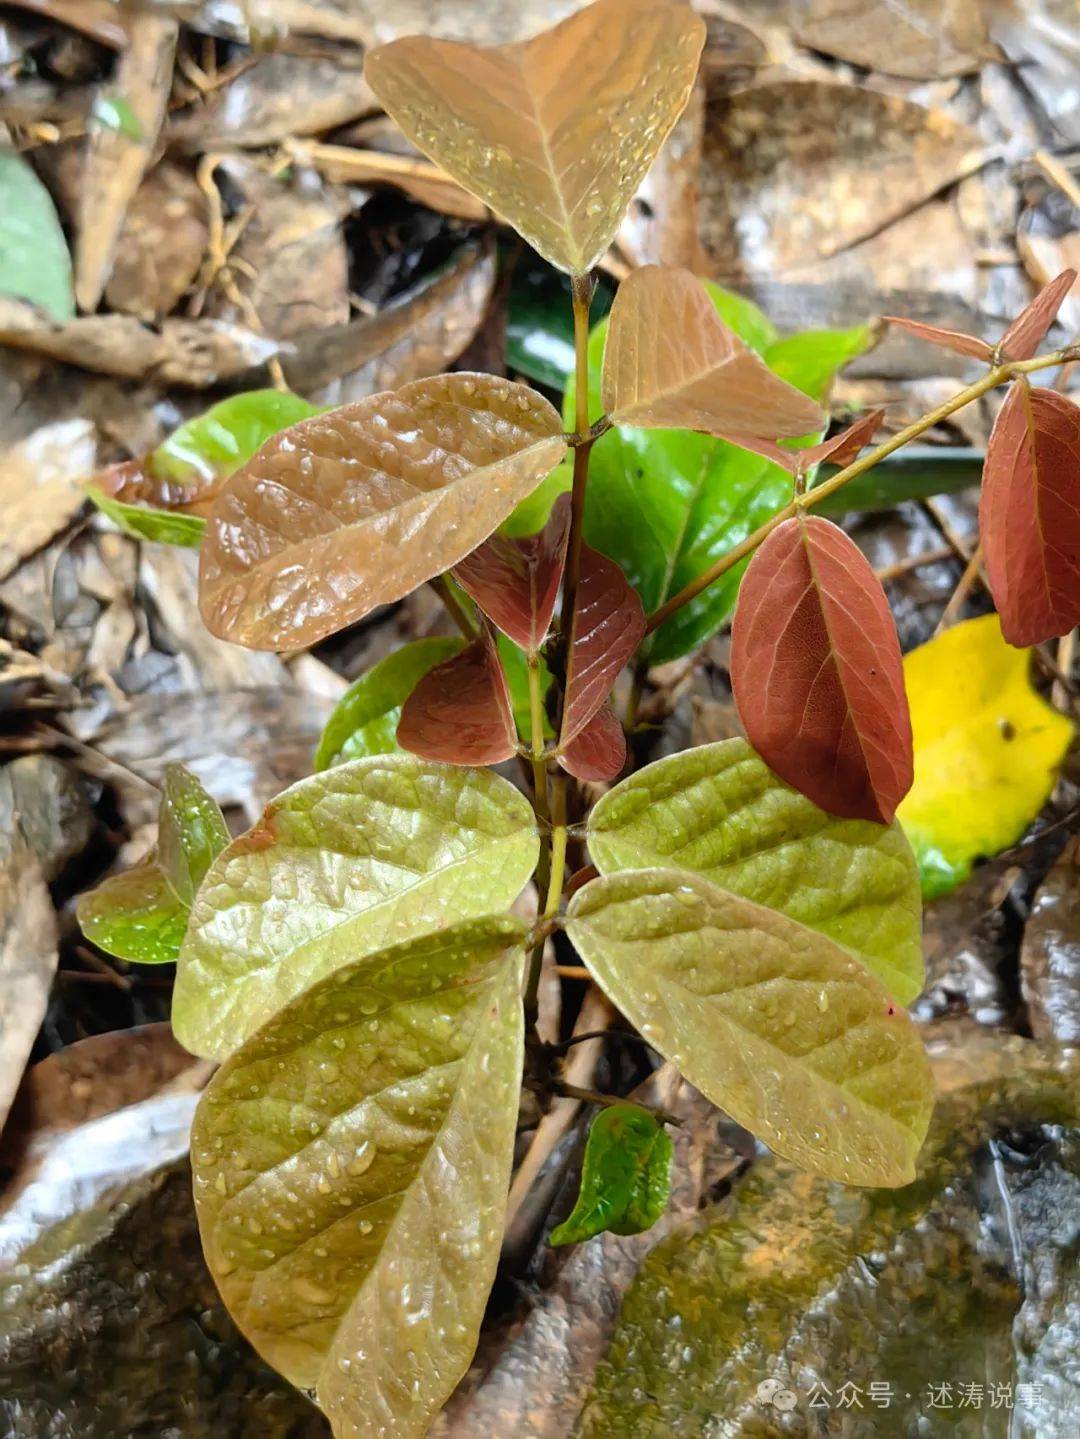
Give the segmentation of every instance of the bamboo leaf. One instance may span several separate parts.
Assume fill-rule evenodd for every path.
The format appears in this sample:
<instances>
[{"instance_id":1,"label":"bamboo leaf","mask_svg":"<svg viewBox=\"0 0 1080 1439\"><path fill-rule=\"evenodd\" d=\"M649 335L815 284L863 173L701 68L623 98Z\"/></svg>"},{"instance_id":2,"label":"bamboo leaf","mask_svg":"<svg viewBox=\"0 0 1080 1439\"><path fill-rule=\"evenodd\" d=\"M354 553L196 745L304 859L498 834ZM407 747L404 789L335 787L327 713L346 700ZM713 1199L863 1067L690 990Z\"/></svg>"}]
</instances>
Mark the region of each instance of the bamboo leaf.
<instances>
[{"instance_id":1,"label":"bamboo leaf","mask_svg":"<svg viewBox=\"0 0 1080 1439\"><path fill-rule=\"evenodd\" d=\"M600 0L524 43L485 47L410 35L371 52L364 73L376 95L410 140L468 190L504 217L539 253L561 269L582 274L592 268L611 242L626 208L689 97L704 40L704 25L688 6L668 0Z\"/></svg>"},{"instance_id":2,"label":"bamboo leaf","mask_svg":"<svg viewBox=\"0 0 1080 1439\"><path fill-rule=\"evenodd\" d=\"M746 347L724 323L700 281L687 270L649 265L633 271L620 287L611 312L603 366L602 405L616 424L653 428L682 428L720 435L732 430L773 438L795 438L821 426L822 410L806 395L776 376L754 351Z\"/></svg>"},{"instance_id":3,"label":"bamboo leaf","mask_svg":"<svg viewBox=\"0 0 1080 1439\"><path fill-rule=\"evenodd\" d=\"M900 827L832 817L774 775L743 739L732 739L686 751L653 763L622 781L598 801L588 821L588 852L602 874L662 866L700 875L724 889L771 908L823 934L846 949L882 981L901 1003L909 1003L923 987L919 880L911 850Z\"/></svg>"},{"instance_id":4,"label":"bamboo leaf","mask_svg":"<svg viewBox=\"0 0 1080 1439\"><path fill-rule=\"evenodd\" d=\"M397 941L405 941L444 926L448 915L464 920L507 909L520 893L537 862L538 838L530 805L515 788L493 773L426 764L410 755L377 756L344 764L296 784L272 802L254 828L231 844L212 865L195 903L179 964L173 1007L173 1028L184 1047L203 1056L224 1058L295 995L342 966Z\"/></svg>"},{"instance_id":5,"label":"bamboo leaf","mask_svg":"<svg viewBox=\"0 0 1080 1439\"><path fill-rule=\"evenodd\" d=\"M706 1096L782 1155L814 1173L852 1184L898 1187L915 1179L914 1162L929 1124L933 1094L928 1062L912 1023L879 982L830 939L775 912L679 870L630 871L589 882L571 901L566 929L595 980L643 1034Z\"/></svg>"},{"instance_id":6,"label":"bamboo leaf","mask_svg":"<svg viewBox=\"0 0 1080 1439\"><path fill-rule=\"evenodd\" d=\"M322 735L314 760L315 771L321 771L343 762L368 756L399 752L396 731L402 707L421 678L436 665L461 652L465 642L459 638L438 636L418 640L404 646L377 663L354 682L336 704Z\"/></svg>"},{"instance_id":7,"label":"bamboo leaf","mask_svg":"<svg viewBox=\"0 0 1080 1439\"><path fill-rule=\"evenodd\" d=\"M272 438L228 483L215 505L201 553L200 600L204 619L213 633L257 649L285 649L310 644L360 619L376 606L393 601L466 558L558 463L565 452L559 416L543 398L527 388L493 376L459 373L422 380L310 419Z\"/></svg>"},{"instance_id":8,"label":"bamboo leaf","mask_svg":"<svg viewBox=\"0 0 1080 1439\"><path fill-rule=\"evenodd\" d=\"M520 995L524 926L508 916L481 920L375 953L344 968L292 1001L224 1064L199 1104L192 1137L198 1219L207 1261L232 1315L259 1352L294 1384L313 1392L339 1434L419 1439L464 1373L472 1356L498 1258L514 1142L523 1056L523 1021Z\"/></svg>"},{"instance_id":9,"label":"bamboo leaf","mask_svg":"<svg viewBox=\"0 0 1080 1439\"><path fill-rule=\"evenodd\" d=\"M992 614L955 625L903 658L914 740L914 784L897 813L918 859L926 898L946 893L968 876L977 858L993 856L1018 840L1048 798L1075 731L1072 722L1045 702L1030 685L1030 653L1013 648L1004 641L998 617Z\"/></svg>"},{"instance_id":10,"label":"bamboo leaf","mask_svg":"<svg viewBox=\"0 0 1080 1439\"><path fill-rule=\"evenodd\" d=\"M160 809L157 847L141 865L111 877L78 901L77 916L84 935L99 947L124 960L143 963L164 963L177 960L194 897L213 860L229 842L229 834L219 807L193 774L177 763L166 767Z\"/></svg>"},{"instance_id":11,"label":"bamboo leaf","mask_svg":"<svg viewBox=\"0 0 1080 1439\"><path fill-rule=\"evenodd\" d=\"M1068 633L1080 620L1080 407L1054 390L1031 387L1023 377L1013 384L997 416L987 449L979 514L988 578L1006 641L1021 648Z\"/></svg>"},{"instance_id":12,"label":"bamboo leaf","mask_svg":"<svg viewBox=\"0 0 1080 1439\"><path fill-rule=\"evenodd\" d=\"M898 636L885 594L863 553L834 523L812 516L798 516L779 525L755 553L743 581L732 628L731 673L734 693L747 738L771 769L830 813L888 824L912 780L911 732Z\"/></svg>"},{"instance_id":13,"label":"bamboo leaf","mask_svg":"<svg viewBox=\"0 0 1080 1439\"><path fill-rule=\"evenodd\" d=\"M550 1243L554 1246L581 1242L604 1232L631 1236L651 1228L664 1213L670 1194L670 1173L673 1154L672 1142L662 1124L649 1112L633 1104L619 1104L601 1110L592 1123L586 1145L580 1190L571 1216L551 1232Z\"/></svg>"}]
</instances>

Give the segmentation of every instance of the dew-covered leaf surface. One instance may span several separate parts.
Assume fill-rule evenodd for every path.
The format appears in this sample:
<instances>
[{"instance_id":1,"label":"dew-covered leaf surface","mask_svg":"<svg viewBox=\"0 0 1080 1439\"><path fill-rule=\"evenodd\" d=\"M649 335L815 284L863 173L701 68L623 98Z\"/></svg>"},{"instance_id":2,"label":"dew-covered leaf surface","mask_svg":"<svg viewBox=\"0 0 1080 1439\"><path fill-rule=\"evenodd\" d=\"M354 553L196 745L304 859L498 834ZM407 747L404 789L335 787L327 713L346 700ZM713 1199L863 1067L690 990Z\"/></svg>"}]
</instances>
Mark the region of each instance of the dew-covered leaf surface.
<instances>
[{"instance_id":1,"label":"dew-covered leaf surface","mask_svg":"<svg viewBox=\"0 0 1080 1439\"><path fill-rule=\"evenodd\" d=\"M506 781L493 773L430 764L406 754L359 759L298 783L270 804L255 828L232 843L212 865L195 903L179 963L172 1018L180 1041L193 1052L223 1059L278 1009L321 977L371 952L445 927L449 922L505 911L521 892L535 865L539 845L533 813L526 799Z\"/></svg>"},{"instance_id":2,"label":"dew-covered leaf surface","mask_svg":"<svg viewBox=\"0 0 1080 1439\"><path fill-rule=\"evenodd\" d=\"M621 1011L705 1095L772 1148L808 1171L851 1184L897 1187L910 1182L932 1108L929 1068L917 1030L879 981L826 936L681 870L631 870L589 882L571 901L566 929L591 974Z\"/></svg>"},{"instance_id":3,"label":"dew-covered leaf surface","mask_svg":"<svg viewBox=\"0 0 1080 1439\"><path fill-rule=\"evenodd\" d=\"M512 225L542 255L561 269L583 274L595 264L613 238L629 202L689 98L705 36L704 25L688 6L667 0L600 0L552 29L524 42L490 48L413 36L392 42L369 55L364 73L377 97L413 143Z\"/></svg>"},{"instance_id":4,"label":"dew-covered leaf surface","mask_svg":"<svg viewBox=\"0 0 1080 1439\"><path fill-rule=\"evenodd\" d=\"M322 981L276 1015L221 1068L200 1105L191 1136L199 1220L206 1256L232 1315L263 1356L299 1387L314 1390L339 1435L421 1437L471 1360L499 1252L517 1116L523 1052L523 1016L520 993L525 926L508 916L472 922L371 955Z\"/></svg>"},{"instance_id":5,"label":"dew-covered leaf surface","mask_svg":"<svg viewBox=\"0 0 1080 1439\"><path fill-rule=\"evenodd\" d=\"M778 778L740 737L692 749L653 763L621 782L597 803L588 821L588 852L602 873L659 866L684 869L819 931L848 950L881 979L899 1002L908 1004L923 987L919 881L911 849L900 828L832 817Z\"/></svg>"}]
</instances>

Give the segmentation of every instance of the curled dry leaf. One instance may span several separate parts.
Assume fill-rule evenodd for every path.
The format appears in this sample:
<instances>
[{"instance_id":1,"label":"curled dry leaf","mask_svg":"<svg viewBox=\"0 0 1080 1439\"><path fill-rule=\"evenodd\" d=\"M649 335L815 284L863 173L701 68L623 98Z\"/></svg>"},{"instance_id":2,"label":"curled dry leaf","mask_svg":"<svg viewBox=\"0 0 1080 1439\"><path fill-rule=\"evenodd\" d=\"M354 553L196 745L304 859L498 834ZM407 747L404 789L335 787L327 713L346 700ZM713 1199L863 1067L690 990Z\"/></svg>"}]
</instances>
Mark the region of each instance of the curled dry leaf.
<instances>
[{"instance_id":1,"label":"curled dry leaf","mask_svg":"<svg viewBox=\"0 0 1080 1439\"><path fill-rule=\"evenodd\" d=\"M404 704L397 729L396 739L401 748L428 760L460 765L480 766L500 763L514 754L518 738L509 692L494 640L486 630L457 655L437 665L422 677Z\"/></svg>"},{"instance_id":2,"label":"curled dry leaf","mask_svg":"<svg viewBox=\"0 0 1080 1439\"><path fill-rule=\"evenodd\" d=\"M352 963L278 1012L218 1073L199 1106L192 1134L197 1214L207 1260L233 1318L263 1356L295 1385L313 1392L340 1435L420 1439L469 1366L498 1260L514 1144L523 1057L523 1012L519 993L525 925L508 915L455 926Z\"/></svg>"},{"instance_id":3,"label":"curled dry leaf","mask_svg":"<svg viewBox=\"0 0 1080 1439\"><path fill-rule=\"evenodd\" d=\"M1056 391L1032 387L1022 378L1014 383L997 417L987 449L979 511L980 528L989 582L1006 640L1017 647L1035 644L1068 633L1080 619L1080 408Z\"/></svg>"},{"instance_id":4,"label":"curled dry leaf","mask_svg":"<svg viewBox=\"0 0 1080 1439\"><path fill-rule=\"evenodd\" d=\"M546 526L538 534L515 540L495 535L454 568L454 578L504 634L525 651L536 653L548 633L564 569L571 514L570 497L562 494L556 501Z\"/></svg>"},{"instance_id":5,"label":"curled dry leaf","mask_svg":"<svg viewBox=\"0 0 1080 1439\"><path fill-rule=\"evenodd\" d=\"M617 777L625 765L627 757L627 744L623 726L611 704L606 702L581 730L566 745L559 757L559 766L582 781L610 781Z\"/></svg>"},{"instance_id":6,"label":"curled dry leaf","mask_svg":"<svg viewBox=\"0 0 1080 1439\"><path fill-rule=\"evenodd\" d=\"M1002 354L1011 359L1021 361L1032 357L1047 334L1057 314L1077 279L1077 270L1067 268L1042 289L1035 299L1008 328L997 346Z\"/></svg>"},{"instance_id":7,"label":"curled dry leaf","mask_svg":"<svg viewBox=\"0 0 1080 1439\"><path fill-rule=\"evenodd\" d=\"M779 377L725 325L701 282L687 270L649 265L634 271L620 286L610 316L603 371L602 404L615 423L650 428L681 428L721 435L734 428L771 437L796 437L820 428L823 414L814 400Z\"/></svg>"},{"instance_id":8,"label":"curled dry leaf","mask_svg":"<svg viewBox=\"0 0 1080 1439\"><path fill-rule=\"evenodd\" d=\"M773 770L830 813L888 824L912 781L912 739L898 637L886 597L867 559L837 525L813 516L799 516L779 525L755 554L743 580L732 629L731 676L736 702L749 740Z\"/></svg>"},{"instance_id":9,"label":"curled dry leaf","mask_svg":"<svg viewBox=\"0 0 1080 1439\"><path fill-rule=\"evenodd\" d=\"M890 325L898 327L919 338L958 354L990 362L993 356L993 348L988 342L960 331L948 329L893 315L887 315L882 318Z\"/></svg>"},{"instance_id":10,"label":"curled dry leaf","mask_svg":"<svg viewBox=\"0 0 1080 1439\"><path fill-rule=\"evenodd\" d=\"M223 1059L301 991L337 969L393 942L432 932L452 913L464 919L505 911L521 893L535 866L539 845L532 807L510 783L488 771L427 764L409 754L371 757L341 765L292 786L270 804L254 828L227 847L211 867L196 899L179 963L173 1008L174 1031L188 1050Z\"/></svg>"},{"instance_id":11,"label":"curled dry leaf","mask_svg":"<svg viewBox=\"0 0 1080 1439\"><path fill-rule=\"evenodd\" d=\"M573 634L567 671L564 708L560 736L560 750L577 737L606 701L618 676L645 636L645 617L641 601L617 564L583 543L581 550L581 566Z\"/></svg>"},{"instance_id":12,"label":"curled dry leaf","mask_svg":"<svg viewBox=\"0 0 1080 1439\"><path fill-rule=\"evenodd\" d=\"M773 911L680 870L628 871L589 882L570 902L567 931L591 973L619 1009L701 1092L777 1151L811 1172L847 1183L896 1187L910 1182L932 1110L933 1094L928 1062L912 1023L879 982L833 941Z\"/></svg>"},{"instance_id":13,"label":"curled dry leaf","mask_svg":"<svg viewBox=\"0 0 1080 1439\"><path fill-rule=\"evenodd\" d=\"M200 604L208 628L218 636L260 649L291 649L314 643L452 567L479 545L560 460L565 452L559 416L548 402L528 388L493 376L458 373L420 381L304 422L271 439L229 482L215 506L201 553Z\"/></svg>"},{"instance_id":14,"label":"curled dry leaf","mask_svg":"<svg viewBox=\"0 0 1080 1439\"><path fill-rule=\"evenodd\" d=\"M418 36L397 40L370 53L365 74L379 99L409 138L426 154L513 225L546 259L563 269L582 274L594 265L614 236L627 205L688 100L704 40L704 25L688 6L668 0L600 0L532 40L488 49Z\"/></svg>"}]
</instances>

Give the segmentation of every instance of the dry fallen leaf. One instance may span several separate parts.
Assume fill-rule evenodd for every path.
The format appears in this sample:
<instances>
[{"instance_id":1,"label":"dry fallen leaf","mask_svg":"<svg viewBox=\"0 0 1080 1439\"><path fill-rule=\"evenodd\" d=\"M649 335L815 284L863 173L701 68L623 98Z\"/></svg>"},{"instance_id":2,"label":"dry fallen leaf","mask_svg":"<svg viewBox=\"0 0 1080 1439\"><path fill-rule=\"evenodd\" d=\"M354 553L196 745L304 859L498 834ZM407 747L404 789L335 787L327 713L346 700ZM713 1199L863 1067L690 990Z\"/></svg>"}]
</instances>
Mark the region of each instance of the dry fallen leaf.
<instances>
[{"instance_id":1,"label":"dry fallen leaf","mask_svg":"<svg viewBox=\"0 0 1080 1439\"><path fill-rule=\"evenodd\" d=\"M356 621L375 607L403 597L421 583L452 567L486 538L559 462L566 450L560 417L547 401L526 387L488 375L460 373L423 380L311 419L274 437L233 477L217 501L201 550L201 609L209 629L221 637L259 649L299 649Z\"/></svg>"},{"instance_id":2,"label":"dry fallen leaf","mask_svg":"<svg viewBox=\"0 0 1080 1439\"><path fill-rule=\"evenodd\" d=\"M81 482L94 472L97 446L95 428L88 419L70 419L43 427L0 455L0 513L3 517L3 530L0 536L0 580L10 574L22 559L43 547L71 521L86 502Z\"/></svg>"},{"instance_id":3,"label":"dry fallen leaf","mask_svg":"<svg viewBox=\"0 0 1080 1439\"><path fill-rule=\"evenodd\" d=\"M208 231L205 214L206 202L192 174L180 165L165 161L155 167L146 177L128 207L105 295L108 307L150 322L169 313L194 281L205 253Z\"/></svg>"},{"instance_id":4,"label":"dry fallen leaf","mask_svg":"<svg viewBox=\"0 0 1080 1439\"><path fill-rule=\"evenodd\" d=\"M980 0L903 0L899 3L868 5L858 0L786 0L783 8L797 39L804 45L868 69L912 79L934 80L975 70L995 53L989 42Z\"/></svg>"},{"instance_id":5,"label":"dry fallen leaf","mask_svg":"<svg viewBox=\"0 0 1080 1439\"><path fill-rule=\"evenodd\" d=\"M129 38L105 98L118 96L130 113L131 125L107 125L99 121L93 128L82 180L75 252L75 293L79 308L88 313L96 310L108 279L127 209L141 182L158 137L170 91L178 30L175 20L143 14L129 18Z\"/></svg>"},{"instance_id":6,"label":"dry fallen leaf","mask_svg":"<svg viewBox=\"0 0 1080 1439\"><path fill-rule=\"evenodd\" d=\"M705 158L702 174L703 241L721 276L764 275L810 266L883 228L983 162L977 135L942 112L870 90L815 81L767 83L729 96L710 98L706 113Z\"/></svg>"},{"instance_id":7,"label":"dry fallen leaf","mask_svg":"<svg viewBox=\"0 0 1080 1439\"><path fill-rule=\"evenodd\" d=\"M508 220L543 256L561 268L581 274L593 266L610 242L635 191L688 100L704 39L704 25L687 6L668 0L601 0L530 41L487 49L417 36L395 41L371 53L364 72L377 96L408 137L452 176Z\"/></svg>"},{"instance_id":8,"label":"dry fallen leaf","mask_svg":"<svg viewBox=\"0 0 1080 1439\"><path fill-rule=\"evenodd\" d=\"M723 435L733 429L772 437L795 438L821 427L822 411L812 399L780 378L724 324L706 288L687 270L648 265L633 272L620 286L611 313L603 367L603 406L618 425L688 429Z\"/></svg>"}]
</instances>

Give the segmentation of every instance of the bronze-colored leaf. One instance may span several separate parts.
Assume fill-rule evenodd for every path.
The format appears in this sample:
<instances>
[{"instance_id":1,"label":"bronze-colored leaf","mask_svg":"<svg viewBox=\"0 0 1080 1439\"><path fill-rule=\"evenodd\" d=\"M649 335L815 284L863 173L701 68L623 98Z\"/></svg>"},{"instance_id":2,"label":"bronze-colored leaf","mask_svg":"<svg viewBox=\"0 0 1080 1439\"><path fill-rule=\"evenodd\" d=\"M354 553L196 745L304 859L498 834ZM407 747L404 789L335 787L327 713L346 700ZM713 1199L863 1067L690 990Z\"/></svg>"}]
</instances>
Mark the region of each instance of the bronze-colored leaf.
<instances>
[{"instance_id":1,"label":"bronze-colored leaf","mask_svg":"<svg viewBox=\"0 0 1080 1439\"><path fill-rule=\"evenodd\" d=\"M805 475L814 465L826 461L841 467L851 463L880 427L885 413L880 407L864 415L838 434L815 445L804 448L791 449L757 437L728 432L724 437L733 443L760 455L781 466L793 475Z\"/></svg>"},{"instance_id":2,"label":"bronze-colored leaf","mask_svg":"<svg viewBox=\"0 0 1080 1439\"><path fill-rule=\"evenodd\" d=\"M200 600L203 616L211 632L256 649L288 649L308 645L356 621L379 605L399 599L426 580L452 567L479 545L566 453L560 418L550 404L531 389L493 376L461 373L419 381L304 422L274 437L232 478L216 503L201 553Z\"/></svg>"},{"instance_id":3,"label":"bronze-colored leaf","mask_svg":"<svg viewBox=\"0 0 1080 1439\"><path fill-rule=\"evenodd\" d=\"M624 729L612 705L606 702L564 748L557 761L564 770L583 781L610 781L617 777L627 762L627 745Z\"/></svg>"},{"instance_id":4,"label":"bronze-colored leaf","mask_svg":"<svg viewBox=\"0 0 1080 1439\"><path fill-rule=\"evenodd\" d=\"M1068 633L1080 620L1080 407L1050 389L1031 387L1025 379L1016 380L998 414L987 450L980 501L980 528L988 577L1005 639L1020 648Z\"/></svg>"},{"instance_id":5,"label":"bronze-colored leaf","mask_svg":"<svg viewBox=\"0 0 1080 1439\"><path fill-rule=\"evenodd\" d=\"M999 343L1000 352L1012 360L1025 360L1033 356L1049 330L1057 314L1077 279L1077 270L1066 269L1044 287L1032 302L1008 328Z\"/></svg>"},{"instance_id":6,"label":"bronze-colored leaf","mask_svg":"<svg viewBox=\"0 0 1080 1439\"><path fill-rule=\"evenodd\" d=\"M702 192L703 240L720 279L755 273L775 280L778 272L804 268L874 234L984 162L978 136L943 113L879 91L817 81L786 79L711 98L707 106Z\"/></svg>"},{"instance_id":7,"label":"bronze-colored leaf","mask_svg":"<svg viewBox=\"0 0 1080 1439\"><path fill-rule=\"evenodd\" d=\"M770 437L798 437L821 426L821 409L810 397L781 379L724 323L707 291L692 273L682 269L647 265L635 271L621 284L611 312L604 358L602 397L604 408L616 424L643 427L680 428L723 434L733 428Z\"/></svg>"},{"instance_id":8,"label":"bronze-colored leaf","mask_svg":"<svg viewBox=\"0 0 1080 1439\"><path fill-rule=\"evenodd\" d=\"M559 748L563 748L578 736L608 698L617 677L645 635L645 618L641 601L616 563L586 545L582 545L574 631L566 682L566 693Z\"/></svg>"},{"instance_id":9,"label":"bronze-colored leaf","mask_svg":"<svg viewBox=\"0 0 1080 1439\"><path fill-rule=\"evenodd\" d=\"M557 499L546 527L537 534L516 540L495 535L454 568L455 578L498 628L525 651L537 653L549 629L564 568L570 523L570 497L564 494Z\"/></svg>"},{"instance_id":10,"label":"bronze-colored leaf","mask_svg":"<svg viewBox=\"0 0 1080 1439\"><path fill-rule=\"evenodd\" d=\"M523 43L487 48L415 36L378 48L367 59L366 76L376 94L410 139L452 176L508 220L548 261L580 274L591 268L610 243L630 200L687 101L704 41L704 25L688 6L668 0L600 0L555 27Z\"/></svg>"},{"instance_id":11,"label":"bronze-colored leaf","mask_svg":"<svg viewBox=\"0 0 1080 1439\"><path fill-rule=\"evenodd\" d=\"M731 674L736 701L750 742L773 771L831 814L888 824L913 779L912 739L898 637L885 595L862 551L835 525L812 515L782 522L756 552L742 582L732 632Z\"/></svg>"},{"instance_id":12,"label":"bronze-colored leaf","mask_svg":"<svg viewBox=\"0 0 1080 1439\"><path fill-rule=\"evenodd\" d=\"M472 766L495 764L513 756L516 748L517 733L507 684L493 639L486 631L458 654L431 669L418 683L403 706L397 729L397 743L404 749L431 761Z\"/></svg>"},{"instance_id":13,"label":"bronze-colored leaf","mask_svg":"<svg viewBox=\"0 0 1080 1439\"><path fill-rule=\"evenodd\" d=\"M985 341L962 332L928 324L898 316L887 315L882 318L889 324L898 327L923 340L962 355L990 362L993 356L993 347Z\"/></svg>"}]
</instances>

